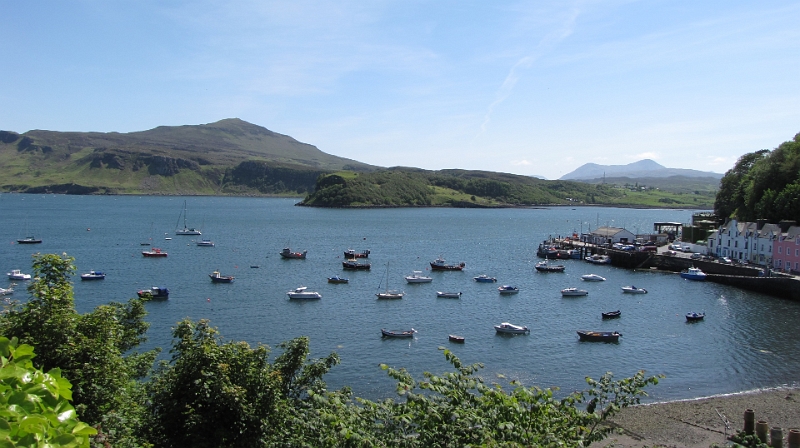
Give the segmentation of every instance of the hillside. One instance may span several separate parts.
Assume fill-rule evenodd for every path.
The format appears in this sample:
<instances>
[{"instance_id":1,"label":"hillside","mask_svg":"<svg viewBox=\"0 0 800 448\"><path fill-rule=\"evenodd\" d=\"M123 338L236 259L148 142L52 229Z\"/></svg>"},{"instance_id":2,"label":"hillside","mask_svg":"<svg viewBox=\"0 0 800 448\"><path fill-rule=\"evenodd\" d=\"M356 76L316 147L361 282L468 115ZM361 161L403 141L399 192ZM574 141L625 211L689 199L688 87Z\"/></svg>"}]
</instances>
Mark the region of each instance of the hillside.
<instances>
[{"instance_id":1,"label":"hillside","mask_svg":"<svg viewBox=\"0 0 800 448\"><path fill-rule=\"evenodd\" d=\"M588 163L561 177L560 180L570 180L587 181L596 183L602 179L612 177L619 178L623 177L635 181L641 178L663 178L679 176L685 178L714 178L718 181L722 178L722 174L688 169L667 168L650 159L645 159L625 165L601 165L593 163Z\"/></svg>"},{"instance_id":2,"label":"hillside","mask_svg":"<svg viewBox=\"0 0 800 448\"><path fill-rule=\"evenodd\" d=\"M367 171L377 168L360 162L324 153L314 146L239 119L227 119L205 125L162 126L146 131L126 133L64 132L35 130L21 134L0 130L0 189L7 191L36 192L45 191L83 194L90 193L133 194L245 194L304 193L312 189L318 175L338 170Z\"/></svg>"}]
</instances>

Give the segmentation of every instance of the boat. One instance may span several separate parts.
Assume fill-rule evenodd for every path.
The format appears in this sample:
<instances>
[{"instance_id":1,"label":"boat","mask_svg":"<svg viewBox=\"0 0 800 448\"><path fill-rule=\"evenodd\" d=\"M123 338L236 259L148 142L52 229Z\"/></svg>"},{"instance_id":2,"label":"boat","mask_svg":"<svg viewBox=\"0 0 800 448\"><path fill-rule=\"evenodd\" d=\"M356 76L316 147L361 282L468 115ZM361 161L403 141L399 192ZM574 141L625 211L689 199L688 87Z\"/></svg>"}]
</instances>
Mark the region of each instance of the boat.
<instances>
[{"instance_id":1,"label":"boat","mask_svg":"<svg viewBox=\"0 0 800 448\"><path fill-rule=\"evenodd\" d=\"M484 283L490 283L497 282L497 279L494 277L490 277L485 274L481 274L481 275L474 277L474 281Z\"/></svg>"},{"instance_id":2,"label":"boat","mask_svg":"<svg viewBox=\"0 0 800 448\"><path fill-rule=\"evenodd\" d=\"M503 285L497 288L500 294L506 295L511 294L515 294L519 292L519 288L515 286L507 285Z\"/></svg>"},{"instance_id":3,"label":"boat","mask_svg":"<svg viewBox=\"0 0 800 448\"><path fill-rule=\"evenodd\" d=\"M376 297L379 299L402 299L404 296L404 292L396 290L389 290L389 264L387 261L386 276L386 287L385 291L376 293Z\"/></svg>"},{"instance_id":4,"label":"boat","mask_svg":"<svg viewBox=\"0 0 800 448\"><path fill-rule=\"evenodd\" d=\"M22 273L20 269L15 269L10 272L6 274L10 280L30 280L31 278L31 274L28 274Z\"/></svg>"},{"instance_id":5,"label":"boat","mask_svg":"<svg viewBox=\"0 0 800 448\"><path fill-rule=\"evenodd\" d=\"M358 261L355 259L348 260L342 261L343 269L356 270L369 270L371 267L370 263Z\"/></svg>"},{"instance_id":6,"label":"boat","mask_svg":"<svg viewBox=\"0 0 800 448\"><path fill-rule=\"evenodd\" d=\"M81 280L100 280L105 279L105 275L106 276L103 272L91 270L89 273L85 273L80 275Z\"/></svg>"},{"instance_id":7,"label":"boat","mask_svg":"<svg viewBox=\"0 0 800 448\"><path fill-rule=\"evenodd\" d=\"M368 250L357 251L353 249L349 249L345 251L344 250L344 254L345 258L351 258L349 259L358 258L368 258L370 253L370 250L366 249Z\"/></svg>"},{"instance_id":8,"label":"boat","mask_svg":"<svg viewBox=\"0 0 800 448\"><path fill-rule=\"evenodd\" d=\"M694 322L699 321L704 319L705 315L705 313L701 313L691 312L686 314L686 318L687 322Z\"/></svg>"},{"instance_id":9,"label":"boat","mask_svg":"<svg viewBox=\"0 0 800 448\"><path fill-rule=\"evenodd\" d=\"M680 273L681 278L689 280L700 281L704 281L707 275L700 269L695 267L692 267L684 270Z\"/></svg>"},{"instance_id":10,"label":"boat","mask_svg":"<svg viewBox=\"0 0 800 448\"><path fill-rule=\"evenodd\" d=\"M150 250L142 251L142 255L145 257L167 257L168 253L163 251L159 248L151 248Z\"/></svg>"},{"instance_id":11,"label":"boat","mask_svg":"<svg viewBox=\"0 0 800 448\"><path fill-rule=\"evenodd\" d=\"M442 298L459 298L463 294L460 292L445 292L437 291L437 297Z\"/></svg>"},{"instance_id":12,"label":"boat","mask_svg":"<svg viewBox=\"0 0 800 448\"><path fill-rule=\"evenodd\" d=\"M462 336L461 336L450 334L448 337L449 341L456 343L463 343L465 342L465 338Z\"/></svg>"},{"instance_id":13,"label":"boat","mask_svg":"<svg viewBox=\"0 0 800 448\"><path fill-rule=\"evenodd\" d=\"M179 215L178 223L176 225L175 235L201 235L201 231L197 229L188 227L186 221L187 221L186 216L186 209L187 211L186 201L184 201L184 207L183 211ZM179 229L178 224L180 223L181 215L183 218L184 229Z\"/></svg>"},{"instance_id":14,"label":"boat","mask_svg":"<svg viewBox=\"0 0 800 448\"><path fill-rule=\"evenodd\" d=\"M222 276L219 271L215 271L211 274L208 275L211 279L212 283L232 283L234 280L234 276Z\"/></svg>"},{"instance_id":15,"label":"boat","mask_svg":"<svg viewBox=\"0 0 800 448\"><path fill-rule=\"evenodd\" d=\"M643 288L639 288L632 285L628 286L625 286L621 287L621 288L624 293L639 294L645 294L649 291Z\"/></svg>"},{"instance_id":16,"label":"boat","mask_svg":"<svg viewBox=\"0 0 800 448\"><path fill-rule=\"evenodd\" d=\"M562 297L563 296L584 296L588 295L588 291L576 288L577 287L569 287L571 288L566 288L561 290Z\"/></svg>"},{"instance_id":17,"label":"boat","mask_svg":"<svg viewBox=\"0 0 800 448\"><path fill-rule=\"evenodd\" d=\"M410 330L404 331L396 331L381 329L382 337L401 338L412 338L416 331L415 329L411 328Z\"/></svg>"},{"instance_id":18,"label":"boat","mask_svg":"<svg viewBox=\"0 0 800 448\"><path fill-rule=\"evenodd\" d=\"M581 251L578 249L569 249L571 250L567 250L568 257L571 259L580 259L581 255Z\"/></svg>"},{"instance_id":19,"label":"boat","mask_svg":"<svg viewBox=\"0 0 800 448\"><path fill-rule=\"evenodd\" d=\"M506 322L494 326L497 333L522 334L529 333L530 331L527 326L520 326L516 325Z\"/></svg>"},{"instance_id":20,"label":"boat","mask_svg":"<svg viewBox=\"0 0 800 448\"><path fill-rule=\"evenodd\" d=\"M322 299L321 293L312 291L307 291L307 287L301 286L292 291L287 291L287 296L291 299Z\"/></svg>"},{"instance_id":21,"label":"boat","mask_svg":"<svg viewBox=\"0 0 800 448\"><path fill-rule=\"evenodd\" d=\"M341 284L348 283L349 279L341 277L337 275L333 275L335 276L329 277L327 278L328 283Z\"/></svg>"},{"instance_id":22,"label":"boat","mask_svg":"<svg viewBox=\"0 0 800 448\"><path fill-rule=\"evenodd\" d=\"M137 293L138 297L142 298L159 299L168 299L169 295L169 290L165 287L158 287L154 286L149 289L145 290L139 290Z\"/></svg>"},{"instance_id":23,"label":"boat","mask_svg":"<svg viewBox=\"0 0 800 448\"><path fill-rule=\"evenodd\" d=\"M292 252L290 248L286 247L279 253L283 259L305 259L306 257L307 251L299 252Z\"/></svg>"},{"instance_id":24,"label":"boat","mask_svg":"<svg viewBox=\"0 0 800 448\"><path fill-rule=\"evenodd\" d=\"M593 255L584 257L584 261L595 264L610 264L611 262L611 258L607 255L595 254Z\"/></svg>"},{"instance_id":25,"label":"boat","mask_svg":"<svg viewBox=\"0 0 800 448\"><path fill-rule=\"evenodd\" d=\"M539 262L535 264L535 269L540 272L565 272L565 265L553 265L549 264L548 258L544 260Z\"/></svg>"},{"instance_id":26,"label":"boat","mask_svg":"<svg viewBox=\"0 0 800 448\"><path fill-rule=\"evenodd\" d=\"M39 244L43 241L32 236L29 236L22 239L18 239L17 242L19 244Z\"/></svg>"},{"instance_id":27,"label":"boat","mask_svg":"<svg viewBox=\"0 0 800 448\"><path fill-rule=\"evenodd\" d=\"M622 315L620 310L615 310L617 311L603 312L601 313L603 319L609 319L618 318Z\"/></svg>"},{"instance_id":28,"label":"boat","mask_svg":"<svg viewBox=\"0 0 800 448\"><path fill-rule=\"evenodd\" d=\"M607 279L597 274L586 274L581 276L581 279L585 281L604 281Z\"/></svg>"},{"instance_id":29,"label":"boat","mask_svg":"<svg viewBox=\"0 0 800 448\"><path fill-rule=\"evenodd\" d=\"M14 290L13 287L17 285L14 283L13 283L8 287L10 288L1 288L0 286L0 296L9 295L13 294Z\"/></svg>"},{"instance_id":30,"label":"boat","mask_svg":"<svg viewBox=\"0 0 800 448\"><path fill-rule=\"evenodd\" d=\"M619 332L615 331L592 331L578 330L577 332L579 336L579 341L598 342L618 342L620 336L622 336Z\"/></svg>"},{"instance_id":31,"label":"boat","mask_svg":"<svg viewBox=\"0 0 800 448\"><path fill-rule=\"evenodd\" d=\"M432 277L422 275L422 271L413 271L411 275L405 276L405 280L409 283L429 283L433 281Z\"/></svg>"},{"instance_id":32,"label":"boat","mask_svg":"<svg viewBox=\"0 0 800 448\"><path fill-rule=\"evenodd\" d=\"M208 239L204 239L200 241L195 242L197 243L195 244L200 247L214 247L215 245L216 244L212 241Z\"/></svg>"},{"instance_id":33,"label":"boat","mask_svg":"<svg viewBox=\"0 0 800 448\"><path fill-rule=\"evenodd\" d=\"M440 257L430 263L431 269L441 271L461 271L465 267L465 263L461 262L457 264L447 264L443 258Z\"/></svg>"}]
</instances>

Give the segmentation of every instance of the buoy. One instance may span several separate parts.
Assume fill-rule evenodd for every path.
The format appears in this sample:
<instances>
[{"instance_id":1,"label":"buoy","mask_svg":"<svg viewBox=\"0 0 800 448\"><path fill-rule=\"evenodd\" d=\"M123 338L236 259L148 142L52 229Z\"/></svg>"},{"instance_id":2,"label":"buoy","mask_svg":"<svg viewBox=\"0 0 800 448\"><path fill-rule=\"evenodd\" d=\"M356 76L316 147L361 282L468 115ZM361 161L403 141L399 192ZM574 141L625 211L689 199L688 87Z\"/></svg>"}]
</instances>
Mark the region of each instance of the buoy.
<instances>
[{"instance_id":1,"label":"buoy","mask_svg":"<svg viewBox=\"0 0 800 448\"><path fill-rule=\"evenodd\" d=\"M210 302L210 298L207 298L207 302Z\"/></svg>"}]
</instances>

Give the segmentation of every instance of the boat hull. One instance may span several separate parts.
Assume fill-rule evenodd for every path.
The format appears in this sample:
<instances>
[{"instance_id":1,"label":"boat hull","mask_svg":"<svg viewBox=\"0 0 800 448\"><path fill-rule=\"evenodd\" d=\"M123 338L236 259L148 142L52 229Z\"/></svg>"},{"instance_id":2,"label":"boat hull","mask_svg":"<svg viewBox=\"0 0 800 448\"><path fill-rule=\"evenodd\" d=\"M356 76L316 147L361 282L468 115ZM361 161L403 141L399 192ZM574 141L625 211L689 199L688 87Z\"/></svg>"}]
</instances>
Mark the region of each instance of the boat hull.
<instances>
[{"instance_id":1,"label":"boat hull","mask_svg":"<svg viewBox=\"0 0 800 448\"><path fill-rule=\"evenodd\" d=\"M354 270L370 270L371 266L369 263L361 263L354 261L348 260L342 262L343 269Z\"/></svg>"},{"instance_id":2,"label":"boat hull","mask_svg":"<svg viewBox=\"0 0 800 448\"><path fill-rule=\"evenodd\" d=\"M453 335L449 335L448 337L449 341L456 343L463 343L465 342L465 338L463 336Z\"/></svg>"},{"instance_id":3,"label":"boat hull","mask_svg":"<svg viewBox=\"0 0 800 448\"><path fill-rule=\"evenodd\" d=\"M580 290L572 288L571 288L566 289L561 291L562 296L573 297L582 296L586 296L588 295L588 291L584 290Z\"/></svg>"},{"instance_id":4,"label":"boat hull","mask_svg":"<svg viewBox=\"0 0 800 448\"><path fill-rule=\"evenodd\" d=\"M368 258L371 251L367 250L366 250L358 252L352 249L350 250L344 251L344 256L347 258Z\"/></svg>"},{"instance_id":5,"label":"boat hull","mask_svg":"<svg viewBox=\"0 0 800 448\"><path fill-rule=\"evenodd\" d=\"M602 314L602 318L605 319L610 319L619 318L621 315L621 311L617 310L618 311L607 312L603 312Z\"/></svg>"},{"instance_id":6,"label":"boat hull","mask_svg":"<svg viewBox=\"0 0 800 448\"><path fill-rule=\"evenodd\" d=\"M17 241L18 244L38 244L43 243L41 239L30 238L27 238L18 240Z\"/></svg>"},{"instance_id":7,"label":"boat hull","mask_svg":"<svg viewBox=\"0 0 800 448\"><path fill-rule=\"evenodd\" d=\"M408 284L409 283L428 283L432 282L433 279L429 277L407 277L405 278Z\"/></svg>"},{"instance_id":8,"label":"boat hull","mask_svg":"<svg viewBox=\"0 0 800 448\"><path fill-rule=\"evenodd\" d=\"M437 292L437 297L442 298L454 298L456 299L461 297L462 293L460 292Z\"/></svg>"},{"instance_id":9,"label":"boat hull","mask_svg":"<svg viewBox=\"0 0 800 448\"><path fill-rule=\"evenodd\" d=\"M377 293L376 296L379 299L401 299L405 296L403 292L383 292L381 293Z\"/></svg>"},{"instance_id":10,"label":"boat hull","mask_svg":"<svg viewBox=\"0 0 800 448\"><path fill-rule=\"evenodd\" d=\"M530 332L529 328L525 326L519 326L507 323L503 323L494 327L497 333L512 334L525 334Z\"/></svg>"},{"instance_id":11,"label":"boat hull","mask_svg":"<svg viewBox=\"0 0 800 448\"><path fill-rule=\"evenodd\" d=\"M328 283L339 284L345 284L349 282L349 279L336 276L328 278Z\"/></svg>"},{"instance_id":12,"label":"boat hull","mask_svg":"<svg viewBox=\"0 0 800 448\"><path fill-rule=\"evenodd\" d=\"M417 331L413 329L406 331L393 331L389 330L381 329L382 336L389 338L412 338Z\"/></svg>"},{"instance_id":13,"label":"boat hull","mask_svg":"<svg viewBox=\"0 0 800 448\"><path fill-rule=\"evenodd\" d=\"M619 338L621 334L617 332L586 331L577 331L580 341L595 342L618 342Z\"/></svg>"},{"instance_id":14,"label":"boat hull","mask_svg":"<svg viewBox=\"0 0 800 448\"><path fill-rule=\"evenodd\" d=\"M704 319L705 315L701 313L687 313L686 317L686 321L689 322L696 322L700 321Z\"/></svg>"}]
</instances>

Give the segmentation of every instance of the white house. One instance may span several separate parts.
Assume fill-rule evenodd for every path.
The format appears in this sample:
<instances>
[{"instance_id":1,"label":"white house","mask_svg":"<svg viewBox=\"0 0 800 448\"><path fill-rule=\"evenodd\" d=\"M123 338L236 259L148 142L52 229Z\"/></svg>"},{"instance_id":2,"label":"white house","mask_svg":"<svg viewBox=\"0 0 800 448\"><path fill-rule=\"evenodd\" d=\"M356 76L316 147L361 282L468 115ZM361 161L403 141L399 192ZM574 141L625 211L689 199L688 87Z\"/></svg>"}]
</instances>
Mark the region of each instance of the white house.
<instances>
[{"instance_id":1,"label":"white house","mask_svg":"<svg viewBox=\"0 0 800 448\"><path fill-rule=\"evenodd\" d=\"M707 248L708 254L718 257L728 257L735 260L765 266L771 266L773 257L773 244L781 234L781 230L778 225L761 222L739 222L735 219L729 219L717 230L711 233L707 240Z\"/></svg>"},{"instance_id":2,"label":"white house","mask_svg":"<svg viewBox=\"0 0 800 448\"><path fill-rule=\"evenodd\" d=\"M617 243L632 244L636 241L636 235L625 229L621 228L604 226L596 229L588 235L590 243L599 245L608 243L611 244Z\"/></svg>"}]
</instances>

